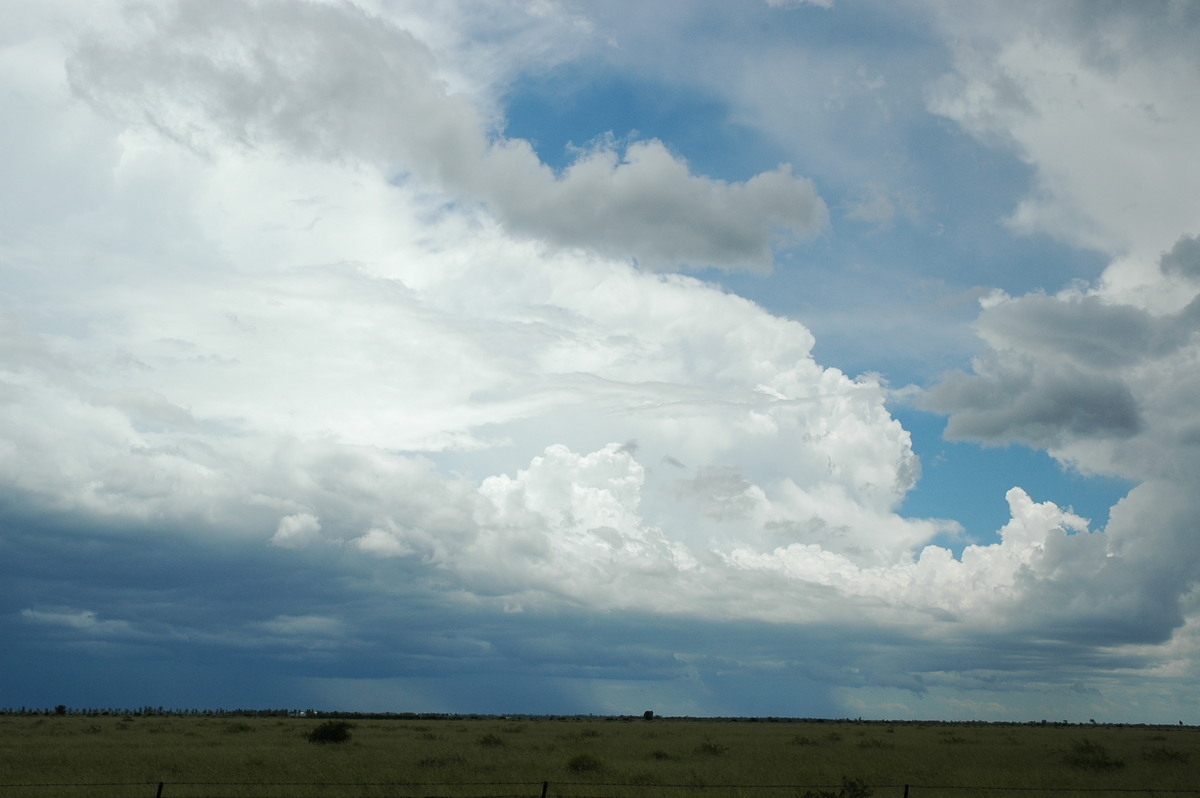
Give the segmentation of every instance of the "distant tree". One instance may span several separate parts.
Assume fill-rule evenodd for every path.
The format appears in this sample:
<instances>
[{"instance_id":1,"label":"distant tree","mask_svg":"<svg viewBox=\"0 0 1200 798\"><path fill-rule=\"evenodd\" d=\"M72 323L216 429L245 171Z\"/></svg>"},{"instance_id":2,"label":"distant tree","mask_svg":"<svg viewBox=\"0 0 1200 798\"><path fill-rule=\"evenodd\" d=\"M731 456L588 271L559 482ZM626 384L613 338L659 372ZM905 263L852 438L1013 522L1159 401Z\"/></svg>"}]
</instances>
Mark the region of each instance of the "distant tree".
<instances>
[{"instance_id":1,"label":"distant tree","mask_svg":"<svg viewBox=\"0 0 1200 798\"><path fill-rule=\"evenodd\" d=\"M646 710L643 715L644 720L652 720L655 716L653 710Z\"/></svg>"},{"instance_id":2,"label":"distant tree","mask_svg":"<svg viewBox=\"0 0 1200 798\"><path fill-rule=\"evenodd\" d=\"M61 716L67 714L67 706L63 704L60 704L55 707L55 714Z\"/></svg>"}]
</instances>

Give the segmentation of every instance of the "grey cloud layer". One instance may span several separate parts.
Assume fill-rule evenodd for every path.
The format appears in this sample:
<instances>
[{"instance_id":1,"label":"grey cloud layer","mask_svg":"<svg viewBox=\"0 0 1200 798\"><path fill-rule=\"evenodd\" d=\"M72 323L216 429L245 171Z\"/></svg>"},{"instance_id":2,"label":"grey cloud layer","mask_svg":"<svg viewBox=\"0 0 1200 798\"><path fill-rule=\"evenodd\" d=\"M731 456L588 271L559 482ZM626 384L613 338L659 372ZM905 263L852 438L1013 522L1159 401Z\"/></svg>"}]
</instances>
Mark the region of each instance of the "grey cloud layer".
<instances>
[{"instance_id":1,"label":"grey cloud layer","mask_svg":"<svg viewBox=\"0 0 1200 798\"><path fill-rule=\"evenodd\" d=\"M1161 314L1128 304L1114 303L1099 294L1052 296L1037 294L991 303L982 314L977 327L992 351L976 365L976 375L951 374L929 393L929 406L954 414L947 432L953 436L999 443L1015 439L1034 446L1054 448L1078 438L1129 438L1143 429L1143 402L1137 397L1150 387L1137 377L1150 363L1167 364L1188 359L1200 326L1200 296L1175 313ZM1162 271L1184 273L1188 244L1195 239L1184 238L1162 259Z\"/></svg>"},{"instance_id":2,"label":"grey cloud layer","mask_svg":"<svg viewBox=\"0 0 1200 798\"><path fill-rule=\"evenodd\" d=\"M1005 443L1015 440L1037 448L1058 446L1066 437L1111 436L1125 437L1134 434L1141 424L1137 404L1128 386L1118 379L1090 373L1058 363L1042 365L1017 357L994 355L977 363L977 373L971 376L961 372L945 376L929 393L924 403L929 408L952 415L946 434L953 438L978 440L990 443Z\"/></svg>"},{"instance_id":3,"label":"grey cloud layer","mask_svg":"<svg viewBox=\"0 0 1200 798\"><path fill-rule=\"evenodd\" d=\"M623 148L601 140L559 176L541 162L528 143L492 133L468 98L451 93L438 77L429 51L409 33L353 7L284 3L250 4L223 0L138 9L123 37L97 36L86 41L69 63L73 88L101 109L132 123L144 123L203 152L226 140L248 147L283 145L316 158L356 157L408 172L452 192L484 201L510 229L562 246L588 248L611 256L632 257L652 269L685 265L770 271L772 242L779 237L811 236L826 223L826 208L809 181L793 176L787 165L736 184L690 174L687 164L657 141L634 142Z\"/></svg>"}]
</instances>

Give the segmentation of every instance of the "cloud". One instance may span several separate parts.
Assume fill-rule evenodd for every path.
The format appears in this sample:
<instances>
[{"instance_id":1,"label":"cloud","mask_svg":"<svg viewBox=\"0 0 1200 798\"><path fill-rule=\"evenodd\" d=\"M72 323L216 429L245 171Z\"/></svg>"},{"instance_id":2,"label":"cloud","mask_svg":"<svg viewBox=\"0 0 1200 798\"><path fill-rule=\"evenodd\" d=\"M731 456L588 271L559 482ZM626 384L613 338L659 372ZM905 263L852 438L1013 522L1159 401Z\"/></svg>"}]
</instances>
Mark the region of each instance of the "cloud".
<instances>
[{"instance_id":1,"label":"cloud","mask_svg":"<svg viewBox=\"0 0 1200 798\"><path fill-rule=\"evenodd\" d=\"M691 174L686 163L658 141L635 141L623 147L601 139L559 175L542 164L527 141L506 138L489 128L474 105L439 81L430 51L410 33L350 5L183 1L165 8L139 10L120 36L108 32L85 39L68 64L72 87L99 109L127 123L143 124L204 154L226 142L250 149L282 148L314 158L355 158L413 175L438 187L483 202L512 230L563 247L583 247L664 270L682 265L770 271L775 237L808 237L825 225L826 209L809 180L793 177L787 164L735 184Z\"/></svg>"},{"instance_id":2,"label":"cloud","mask_svg":"<svg viewBox=\"0 0 1200 798\"><path fill-rule=\"evenodd\" d=\"M775 8L791 9L800 7L809 4L825 8L831 8L833 5L833 0L766 0L768 6Z\"/></svg>"},{"instance_id":3,"label":"cloud","mask_svg":"<svg viewBox=\"0 0 1200 798\"><path fill-rule=\"evenodd\" d=\"M1190 43L1200 22L1191 3L1150 2L1133 12L1113 4L1100 9L1089 3L1064 2L1051 4L1021 3L1017 14L1012 4L992 4L969 12L939 5L937 13L955 45L957 70L932 95L931 107L984 139L1006 142L1035 172L1035 187L1014 209L1008 221L1018 232L1043 233L1109 253L1137 255L1143 266L1165 239L1173 240L1194 223L1197 201L1184 187L1195 182L1197 167L1187 145L1200 131L1200 64Z\"/></svg>"},{"instance_id":4,"label":"cloud","mask_svg":"<svg viewBox=\"0 0 1200 798\"><path fill-rule=\"evenodd\" d=\"M529 231L562 244L581 244L615 257L629 252L650 268L666 268L676 260L694 266L734 267L742 263L761 272L770 270L770 242L778 235L809 237L824 225L827 212L810 181L792 176L790 165L760 174L740 184L692 176L685 162L670 153L660 141L633 142L621 152L613 144L601 144L579 158L558 178L542 170L539 181L524 180L524 164L516 165L510 180L497 181L497 190L505 193L495 204L503 220L517 230ZM516 159L527 163L534 157L521 146Z\"/></svg>"},{"instance_id":5,"label":"cloud","mask_svg":"<svg viewBox=\"0 0 1200 798\"><path fill-rule=\"evenodd\" d=\"M386 104L330 98L336 109L291 98L290 71L250 57L234 5L227 16L184 4L178 12L140 11L129 42L89 40L72 63L74 87L116 120L106 134L121 145L92 152L108 185L80 216L57 220L21 257L32 267L21 312L7 313L4 430L13 446L0 452L5 488L19 506L131 525L166 524L181 535L265 544L298 557L326 557L351 570L385 562L421 585L448 578L463 592L508 608L545 609L561 603L654 612L777 618L788 609L741 597L742 575L721 558L736 547L757 551L835 528L850 558L886 557L937 534L938 523L909 523L894 513L919 470L907 433L887 413L880 384L816 365L806 328L696 279L650 273L574 251L547 251L510 236L468 204L453 205L359 157L384 137L372 127L394 110ZM770 218L768 195L786 199L796 183L783 172L720 186L692 177L657 143L630 144L638 167L592 151L553 184L626 191L631 202L645 188L668 192L655 201L701 217L732 201L742 213ZM706 495L672 489L683 463L692 464L694 485L712 487L710 473L737 472L759 504L742 508L728 529ZM283 26L324 19L334 34L363 20L263 5ZM184 84L143 82L131 67L146 58L196 90L187 104L175 101ZM420 48L395 30L387 42L403 61ZM57 245L58 240L98 253L86 269ZM159 51L147 31L180 37L183 47ZM681 463L663 479L644 464ZM309 126L292 132L280 109ZM330 150L342 135L352 157ZM251 15L250 30L266 33L266 22ZM662 179L640 183L643 167ZM667 224L660 237L685 236Z\"/></svg>"},{"instance_id":6,"label":"cloud","mask_svg":"<svg viewBox=\"0 0 1200 798\"><path fill-rule=\"evenodd\" d=\"M876 189L870 196L857 200L849 205L846 214L847 218L857 221L873 223L883 226L889 224L897 214L897 208L885 193Z\"/></svg>"},{"instance_id":7,"label":"cloud","mask_svg":"<svg viewBox=\"0 0 1200 798\"><path fill-rule=\"evenodd\" d=\"M975 363L975 374L952 373L930 392L926 401L931 408L955 412L948 431L949 435L998 442L1008 438L1039 446L1053 447L1069 438L1107 437L1128 438L1143 428L1144 401L1155 387L1136 376L1152 363L1163 364L1189 358L1200 328L1200 299L1194 298L1176 313L1159 313L1108 298L1102 291L1086 293L1071 289L1056 296L1032 294L1017 298L996 295L988 299L978 323L979 334L990 347L989 353ZM1181 271L1175 259L1188 250L1182 243L1161 259L1165 276ZM1159 380L1157 373L1147 379Z\"/></svg>"},{"instance_id":8,"label":"cloud","mask_svg":"<svg viewBox=\"0 0 1200 798\"><path fill-rule=\"evenodd\" d=\"M1154 240L1151 262L1116 261L1105 281L1051 295L991 296L978 319L987 354L930 390L928 401L951 416L950 434L1048 447L1064 464L1141 481L1102 528L1026 487L1008 491L1010 519L994 542L967 541L960 554L933 543L961 529L953 520L905 518L900 508L922 471L909 434L889 413L886 383L818 364L808 328L705 281L653 270L682 264L767 269L776 235L811 235L824 224L825 208L810 184L782 166L737 183L698 176L663 141L599 138L558 174L503 128L416 31L345 4L222 3L139 6L64 44L6 48L4 58L39 68L1 71L23 175L0 191L20 216L0 243L7 295L0 317L0 517L6 579L32 598L8 622L80 637L131 632L160 662L200 649L274 667L347 696L346 679L408 693L399 681L504 672L569 693L584 680L676 679L682 706L717 707L741 680L784 675L834 711L829 685L904 691L1011 689L1035 674L1047 686L1146 663L1163 640L1184 652L1196 551L1189 535L1196 467L1194 230ZM1017 120L1019 94L981 98ZM452 705L457 683L442 683L436 699ZM619 705L606 686L588 701ZM884 222L882 203L859 214ZM881 182L877 198L902 197Z\"/></svg>"},{"instance_id":9,"label":"cloud","mask_svg":"<svg viewBox=\"0 0 1200 798\"><path fill-rule=\"evenodd\" d=\"M1047 449L1065 465L1087 472L1116 475L1142 483L1114 508L1104 534L1056 542L1045 549L1045 559L1056 564L1041 575L1032 569L1026 586L1029 604L1055 608L1038 623L1067 638L1162 641L1183 622L1179 604L1195 581L1178 569L1179 562L1195 563L1200 554L1188 530L1198 508L1187 486L1200 471L1193 431L1200 428L1200 417L1186 396L1200 386L1190 366L1197 354L1193 301L1179 313L1163 314L1115 301L1101 289L1085 295L1069 292L1055 298L1040 294L996 301L984 308L979 325L990 351L976 362L972 373L952 372L927 392L927 404L950 415L946 435L1003 444L1014 441Z\"/></svg>"},{"instance_id":10,"label":"cloud","mask_svg":"<svg viewBox=\"0 0 1200 798\"><path fill-rule=\"evenodd\" d=\"M302 548L317 540L321 527L319 520L314 516L308 513L297 513L283 517L270 541L274 544L286 548Z\"/></svg>"},{"instance_id":11,"label":"cloud","mask_svg":"<svg viewBox=\"0 0 1200 798\"><path fill-rule=\"evenodd\" d=\"M21 611L22 619L31 623L53 627L62 627L82 633L90 637L126 637L134 632L132 625L126 621L114 620L102 620L95 611L67 609L45 610L27 608Z\"/></svg>"},{"instance_id":12,"label":"cloud","mask_svg":"<svg viewBox=\"0 0 1200 798\"><path fill-rule=\"evenodd\" d=\"M346 643L343 639L344 623L340 618L318 615L280 615L256 625L258 629L268 638L267 643L290 646L302 651L329 650Z\"/></svg>"},{"instance_id":13,"label":"cloud","mask_svg":"<svg viewBox=\"0 0 1200 798\"><path fill-rule=\"evenodd\" d=\"M1066 468L1125 477L1140 484L1114 508L1102 533L1051 535L1015 583L1022 595L1019 604L1042 614L1027 625L1066 642L1093 645L1161 644L1184 632L1199 552L1191 533L1198 508L1190 486L1200 473L1196 444L1200 418L1188 396L1198 388L1194 364L1200 348L1194 262L1196 199L1185 195L1193 162L1181 144L1198 124L1194 49L1185 43L1198 22L1189 5L1153 4L1135 16L1116 6L1103 9L1070 3L1038 7L1029 26L1015 25L1006 8L996 25L951 14L953 30L979 35L958 52L958 78L943 85L932 106L983 139L1016 152L1034 169L1035 184L1009 220L1018 231L1045 233L1104 251L1111 261L1098 281L1070 286L1056 294L992 295L983 302L977 328L986 348L969 372L952 371L926 393L927 405L950 415L946 434L998 444L1017 442L1048 449Z\"/></svg>"},{"instance_id":14,"label":"cloud","mask_svg":"<svg viewBox=\"0 0 1200 798\"><path fill-rule=\"evenodd\" d=\"M950 437L971 439L992 443L1004 443L1015 440L1037 448L1048 448L1060 445L1068 437L1111 436L1126 437L1135 433L1141 425L1137 404L1128 386L1118 379L1099 376L1058 364L1046 367L1015 357L995 356L976 362L974 374L959 372L947 375L927 395L924 406L953 415L945 433Z\"/></svg>"},{"instance_id":15,"label":"cloud","mask_svg":"<svg viewBox=\"0 0 1200 798\"><path fill-rule=\"evenodd\" d=\"M1163 272L1168 276L1182 276L1193 280L1200 276L1200 237L1190 236L1185 235L1180 238L1170 250L1161 257L1160 264Z\"/></svg>"}]
</instances>

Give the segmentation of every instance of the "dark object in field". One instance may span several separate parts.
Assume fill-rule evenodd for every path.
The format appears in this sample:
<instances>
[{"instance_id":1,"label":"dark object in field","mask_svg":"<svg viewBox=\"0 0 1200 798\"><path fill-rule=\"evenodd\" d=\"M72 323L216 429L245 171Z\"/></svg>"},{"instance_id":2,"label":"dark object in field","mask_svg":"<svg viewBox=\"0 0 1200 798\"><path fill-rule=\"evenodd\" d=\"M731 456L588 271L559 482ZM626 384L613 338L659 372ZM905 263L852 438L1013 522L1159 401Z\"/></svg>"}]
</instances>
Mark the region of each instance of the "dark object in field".
<instances>
[{"instance_id":1,"label":"dark object in field","mask_svg":"<svg viewBox=\"0 0 1200 798\"><path fill-rule=\"evenodd\" d=\"M1124 767L1124 761L1112 757L1104 746L1086 739L1073 743L1070 751L1063 758L1065 763L1078 769L1099 771L1115 769Z\"/></svg>"},{"instance_id":2,"label":"dark object in field","mask_svg":"<svg viewBox=\"0 0 1200 798\"><path fill-rule=\"evenodd\" d=\"M598 773L605 770L604 764L597 758L589 754L584 753L573 757L567 764L568 770L573 773Z\"/></svg>"},{"instance_id":3,"label":"dark object in field","mask_svg":"<svg viewBox=\"0 0 1200 798\"><path fill-rule=\"evenodd\" d=\"M354 724L344 721L330 720L324 722L313 729L307 736L308 741L312 743L340 743L348 741L351 737L350 730Z\"/></svg>"}]
</instances>

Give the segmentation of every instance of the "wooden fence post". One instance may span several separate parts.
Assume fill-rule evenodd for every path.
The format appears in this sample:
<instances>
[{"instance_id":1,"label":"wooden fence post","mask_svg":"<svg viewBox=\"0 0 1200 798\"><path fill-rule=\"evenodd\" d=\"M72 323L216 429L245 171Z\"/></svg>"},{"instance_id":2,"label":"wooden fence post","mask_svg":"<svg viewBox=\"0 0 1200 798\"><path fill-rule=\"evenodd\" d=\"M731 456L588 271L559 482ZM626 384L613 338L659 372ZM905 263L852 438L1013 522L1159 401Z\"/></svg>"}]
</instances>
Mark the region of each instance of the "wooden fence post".
<instances>
[{"instance_id":1,"label":"wooden fence post","mask_svg":"<svg viewBox=\"0 0 1200 798\"><path fill-rule=\"evenodd\" d=\"M164 782L159 782L157 787L156 798L162 798L164 787Z\"/></svg>"},{"instance_id":2,"label":"wooden fence post","mask_svg":"<svg viewBox=\"0 0 1200 798\"><path fill-rule=\"evenodd\" d=\"M542 787L541 798L546 798L548 790L548 781L544 781Z\"/></svg>"},{"instance_id":3,"label":"wooden fence post","mask_svg":"<svg viewBox=\"0 0 1200 798\"><path fill-rule=\"evenodd\" d=\"M903 798L909 798L909 784L904 784Z\"/></svg>"}]
</instances>

